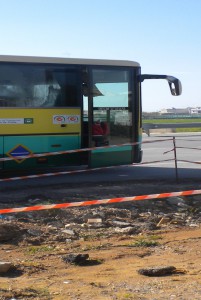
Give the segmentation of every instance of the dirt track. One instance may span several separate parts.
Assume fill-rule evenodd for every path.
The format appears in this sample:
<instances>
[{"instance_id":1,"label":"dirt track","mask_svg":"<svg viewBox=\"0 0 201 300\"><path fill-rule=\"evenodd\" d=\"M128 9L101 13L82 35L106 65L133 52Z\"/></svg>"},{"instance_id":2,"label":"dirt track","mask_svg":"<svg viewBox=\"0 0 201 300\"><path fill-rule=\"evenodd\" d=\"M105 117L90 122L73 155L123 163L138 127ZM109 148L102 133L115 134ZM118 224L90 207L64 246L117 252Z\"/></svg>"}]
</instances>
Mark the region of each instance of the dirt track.
<instances>
[{"instance_id":1,"label":"dirt track","mask_svg":"<svg viewBox=\"0 0 201 300\"><path fill-rule=\"evenodd\" d=\"M1 219L0 225L6 224L14 227L16 231L14 236L6 241L1 241L0 257L2 261L11 261L14 267L7 273L0 276L0 300L17 299L45 299L65 300L106 299L152 299L201 299L201 232L200 225L201 209L199 203L201 197L197 196L194 198L186 198L182 200L183 206L163 200L159 201L149 201L138 203L128 203L106 206L101 206L16 214L8 219ZM161 183L156 186L151 183L129 183L123 184L116 183L112 184L80 185L79 189L74 186L62 188L58 186L45 187L39 191L34 191L27 187L20 194L15 190L1 191L2 202L1 207L6 207L8 197L13 200L8 204L12 206L33 205L41 203L52 203L55 199L55 195L61 201L77 201L85 199L99 199L152 193L167 192L199 188L198 184L194 183L179 184L181 185ZM138 273L138 269L156 266L172 266L176 267L176 272L165 276L143 276ZM69 253L80 254L89 254L89 259L82 265L67 263L64 259ZM92 217L102 219L99 224L89 224L87 220ZM163 217L166 221L157 226Z\"/></svg>"}]
</instances>

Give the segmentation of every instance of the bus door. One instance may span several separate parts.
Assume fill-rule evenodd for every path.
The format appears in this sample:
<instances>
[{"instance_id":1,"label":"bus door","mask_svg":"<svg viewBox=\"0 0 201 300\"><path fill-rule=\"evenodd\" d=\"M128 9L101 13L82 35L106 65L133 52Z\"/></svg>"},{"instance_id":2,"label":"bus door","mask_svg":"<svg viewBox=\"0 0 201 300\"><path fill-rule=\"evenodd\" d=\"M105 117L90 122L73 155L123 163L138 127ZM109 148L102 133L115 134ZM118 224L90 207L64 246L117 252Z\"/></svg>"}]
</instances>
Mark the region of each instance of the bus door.
<instances>
[{"instance_id":1,"label":"bus door","mask_svg":"<svg viewBox=\"0 0 201 300\"><path fill-rule=\"evenodd\" d=\"M116 67L94 68L91 71L91 91L89 99L89 123L91 127L91 147L97 147L97 149L91 151L89 162L90 167L96 167L129 164L133 163L133 156L132 145L121 146L122 144L129 143L133 140L133 132L132 128L133 120L132 105L131 105L133 97L131 79L130 70ZM106 146L116 145L114 147L110 148ZM105 148L98 149L103 146Z\"/></svg>"}]
</instances>

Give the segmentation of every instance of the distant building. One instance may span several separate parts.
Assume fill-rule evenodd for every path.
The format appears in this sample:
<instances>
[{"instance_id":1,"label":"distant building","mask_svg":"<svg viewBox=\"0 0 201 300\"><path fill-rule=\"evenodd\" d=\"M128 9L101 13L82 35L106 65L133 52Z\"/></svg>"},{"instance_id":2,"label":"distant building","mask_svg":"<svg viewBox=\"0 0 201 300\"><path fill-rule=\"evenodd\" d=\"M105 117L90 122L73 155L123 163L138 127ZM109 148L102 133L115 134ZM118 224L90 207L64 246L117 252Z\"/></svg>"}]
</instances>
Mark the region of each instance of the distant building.
<instances>
[{"instance_id":1,"label":"distant building","mask_svg":"<svg viewBox=\"0 0 201 300\"><path fill-rule=\"evenodd\" d=\"M170 109L163 109L160 111L159 112L160 115L183 115L190 114L191 112L191 108L172 108Z\"/></svg>"},{"instance_id":2,"label":"distant building","mask_svg":"<svg viewBox=\"0 0 201 300\"><path fill-rule=\"evenodd\" d=\"M201 114L201 107L197 107L195 108L190 108L190 114Z\"/></svg>"}]
</instances>

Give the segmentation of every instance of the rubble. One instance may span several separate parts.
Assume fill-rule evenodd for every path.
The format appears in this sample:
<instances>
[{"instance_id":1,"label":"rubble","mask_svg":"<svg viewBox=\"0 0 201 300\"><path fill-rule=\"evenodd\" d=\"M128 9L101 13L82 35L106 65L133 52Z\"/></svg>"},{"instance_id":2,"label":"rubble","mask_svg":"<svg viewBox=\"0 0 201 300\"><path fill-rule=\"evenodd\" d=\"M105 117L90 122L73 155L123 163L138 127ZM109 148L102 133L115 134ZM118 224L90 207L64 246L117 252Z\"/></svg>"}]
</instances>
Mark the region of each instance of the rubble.
<instances>
[{"instance_id":1,"label":"rubble","mask_svg":"<svg viewBox=\"0 0 201 300\"><path fill-rule=\"evenodd\" d=\"M65 241L68 243L73 240L78 240L87 234L96 235L101 235L109 236L117 234L128 234L136 235L167 227L181 226L198 227L201 222L201 209L197 204L201 199L197 196L187 200L180 197L174 197L161 201L156 200L142 201L136 203L131 202L124 205L120 204L104 206L79 208L57 210L53 213L46 211L42 211L30 213L16 214L14 220L10 216L6 216L0 220L0 242L5 242L14 240L26 242L35 245L39 245L45 241ZM182 212L181 210L182 203Z\"/></svg>"}]
</instances>

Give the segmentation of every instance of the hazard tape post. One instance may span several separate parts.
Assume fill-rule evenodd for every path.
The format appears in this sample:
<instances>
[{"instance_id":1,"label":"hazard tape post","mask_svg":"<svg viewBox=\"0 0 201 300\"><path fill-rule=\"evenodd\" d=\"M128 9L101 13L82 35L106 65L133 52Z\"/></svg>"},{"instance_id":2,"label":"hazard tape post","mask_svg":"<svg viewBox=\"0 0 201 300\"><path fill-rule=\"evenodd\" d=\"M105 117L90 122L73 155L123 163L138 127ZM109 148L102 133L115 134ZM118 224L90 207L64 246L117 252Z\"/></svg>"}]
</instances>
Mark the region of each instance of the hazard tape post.
<instances>
[{"instance_id":1,"label":"hazard tape post","mask_svg":"<svg viewBox=\"0 0 201 300\"><path fill-rule=\"evenodd\" d=\"M178 170L177 159L176 144L176 141L174 136L173 138L174 152L175 167L176 180L177 184L179 180L178 174Z\"/></svg>"},{"instance_id":2,"label":"hazard tape post","mask_svg":"<svg viewBox=\"0 0 201 300\"><path fill-rule=\"evenodd\" d=\"M0 209L0 214L18 213L21 212L37 211L44 210L57 209L61 209L75 207L87 206L96 205L119 203L133 201L138 201L147 200L158 199L174 197L183 196L189 196L201 194L201 190L190 190L188 191L175 192L167 193L154 194L137 196L127 197L116 198L97 200L88 200L80 202L63 203L47 205L39 205L27 207L12 208L8 208Z\"/></svg>"}]
</instances>

